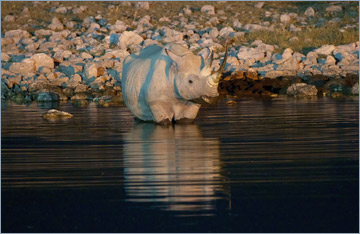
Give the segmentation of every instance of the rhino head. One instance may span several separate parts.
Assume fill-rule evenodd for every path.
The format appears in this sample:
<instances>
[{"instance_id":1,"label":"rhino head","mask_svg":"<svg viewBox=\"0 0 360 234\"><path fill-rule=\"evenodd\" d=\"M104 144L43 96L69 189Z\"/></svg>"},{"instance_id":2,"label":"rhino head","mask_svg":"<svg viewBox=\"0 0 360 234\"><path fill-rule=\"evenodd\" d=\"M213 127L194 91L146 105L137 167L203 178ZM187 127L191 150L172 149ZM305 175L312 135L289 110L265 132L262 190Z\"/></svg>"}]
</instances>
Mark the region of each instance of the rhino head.
<instances>
[{"instance_id":1,"label":"rhino head","mask_svg":"<svg viewBox=\"0 0 360 234\"><path fill-rule=\"evenodd\" d=\"M207 52L208 56L204 56L195 55L190 52L184 54L180 56L170 50L165 49L166 54L170 57L174 65L175 71L174 86L174 90L177 97L197 103L201 104L205 102L210 104L219 94L217 89L224 70L227 58L227 45L224 59L218 71L212 73L211 67L213 60L213 52Z\"/></svg>"}]
</instances>

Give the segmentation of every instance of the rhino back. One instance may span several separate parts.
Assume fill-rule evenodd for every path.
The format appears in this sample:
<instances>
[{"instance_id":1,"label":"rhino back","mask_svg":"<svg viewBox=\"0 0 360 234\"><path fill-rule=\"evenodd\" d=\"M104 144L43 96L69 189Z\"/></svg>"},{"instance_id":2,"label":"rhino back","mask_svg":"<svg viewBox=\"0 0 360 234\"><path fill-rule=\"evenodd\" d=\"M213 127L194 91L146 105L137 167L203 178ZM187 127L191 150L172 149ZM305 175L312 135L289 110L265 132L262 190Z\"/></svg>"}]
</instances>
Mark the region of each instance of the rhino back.
<instances>
[{"instance_id":1,"label":"rhino back","mask_svg":"<svg viewBox=\"0 0 360 234\"><path fill-rule=\"evenodd\" d=\"M155 100L161 95L167 92L170 92L168 85L169 71L171 65L171 61L169 57L164 55L163 48L157 45L150 45L139 53L128 56L124 62L122 78L122 87L124 100L130 111L134 113L134 115L143 120L153 120L153 116L148 103Z\"/></svg>"}]
</instances>

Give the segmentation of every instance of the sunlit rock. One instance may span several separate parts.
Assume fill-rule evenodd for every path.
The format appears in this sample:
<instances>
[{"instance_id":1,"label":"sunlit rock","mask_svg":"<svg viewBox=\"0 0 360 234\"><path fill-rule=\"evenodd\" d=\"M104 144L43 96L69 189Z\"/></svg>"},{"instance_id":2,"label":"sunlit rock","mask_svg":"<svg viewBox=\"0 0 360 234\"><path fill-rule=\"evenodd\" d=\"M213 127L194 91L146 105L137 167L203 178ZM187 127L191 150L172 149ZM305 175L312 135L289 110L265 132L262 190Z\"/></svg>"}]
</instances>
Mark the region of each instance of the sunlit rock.
<instances>
[{"instance_id":1,"label":"sunlit rock","mask_svg":"<svg viewBox=\"0 0 360 234\"><path fill-rule=\"evenodd\" d=\"M35 72L35 64L34 60L27 58L20 62L16 62L12 63L9 70L10 72L24 74L31 73Z\"/></svg>"},{"instance_id":2,"label":"sunlit rock","mask_svg":"<svg viewBox=\"0 0 360 234\"><path fill-rule=\"evenodd\" d=\"M333 45L324 45L319 48L315 50L313 51L318 54L329 55L337 48Z\"/></svg>"},{"instance_id":3,"label":"sunlit rock","mask_svg":"<svg viewBox=\"0 0 360 234\"><path fill-rule=\"evenodd\" d=\"M143 41L143 38L137 34L133 32L129 31L125 31L120 35L118 44L121 49L125 49L126 50L130 45L139 44Z\"/></svg>"},{"instance_id":4,"label":"sunlit rock","mask_svg":"<svg viewBox=\"0 0 360 234\"><path fill-rule=\"evenodd\" d=\"M42 118L47 119L59 119L59 118L63 119L72 118L73 116L73 115L67 112L61 111L55 109L51 109L46 112L42 114Z\"/></svg>"},{"instance_id":5,"label":"sunlit rock","mask_svg":"<svg viewBox=\"0 0 360 234\"><path fill-rule=\"evenodd\" d=\"M56 13L60 13L64 14L67 13L67 8L62 6L63 7L58 7L55 11Z\"/></svg>"}]
</instances>

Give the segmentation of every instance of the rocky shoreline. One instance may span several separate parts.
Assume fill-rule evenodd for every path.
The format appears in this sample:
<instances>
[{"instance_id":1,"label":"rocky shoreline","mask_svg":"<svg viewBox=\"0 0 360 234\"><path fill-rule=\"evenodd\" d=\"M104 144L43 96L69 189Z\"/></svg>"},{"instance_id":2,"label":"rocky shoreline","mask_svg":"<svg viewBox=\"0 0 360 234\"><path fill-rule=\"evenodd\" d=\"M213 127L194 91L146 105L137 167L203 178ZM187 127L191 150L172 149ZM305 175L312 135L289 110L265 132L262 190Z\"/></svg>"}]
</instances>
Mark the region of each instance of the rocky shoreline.
<instances>
[{"instance_id":1,"label":"rocky shoreline","mask_svg":"<svg viewBox=\"0 0 360 234\"><path fill-rule=\"evenodd\" d=\"M200 26L188 20L192 10L188 8L179 13L177 30L169 26L153 27L150 16L146 15L131 24L118 20L113 24L108 23L107 19L101 15L87 17L81 22L60 20L55 16L47 27L30 32L22 29L10 30L2 34L1 47L1 96L2 100L12 100L18 103L24 103L34 101L42 102L69 101L81 105L85 105L92 101L104 106L116 105L122 102L121 87L122 63L125 57L132 53L136 53L150 44L181 43L195 53L202 53L202 49L207 47L216 51L213 66L214 71L218 68L224 56L223 42L230 39L234 42L229 48L229 54L223 79L219 86L220 93L241 96L260 96L274 98L278 95L301 96L330 96L335 98L351 95L358 95L359 79L359 41L343 45L324 45L305 54L295 52L289 47L281 53L277 52L277 46L266 44L259 40L255 40L248 46L238 44L233 41L246 32L239 30L265 30L249 25L243 25L236 20L232 26L215 27L211 26ZM86 11L86 7L71 9L61 6L52 10L58 13L70 11L74 13ZM204 5L200 10L206 15L215 15L214 6ZM280 21L285 24L292 18L301 17L288 14L279 15ZM149 2L135 3L137 8L149 8ZM304 13L304 17L311 17L313 9L308 8ZM10 23L15 19L10 15L3 18ZM168 22L168 18L164 17L159 21ZM211 20L219 19L215 16Z\"/></svg>"}]
</instances>

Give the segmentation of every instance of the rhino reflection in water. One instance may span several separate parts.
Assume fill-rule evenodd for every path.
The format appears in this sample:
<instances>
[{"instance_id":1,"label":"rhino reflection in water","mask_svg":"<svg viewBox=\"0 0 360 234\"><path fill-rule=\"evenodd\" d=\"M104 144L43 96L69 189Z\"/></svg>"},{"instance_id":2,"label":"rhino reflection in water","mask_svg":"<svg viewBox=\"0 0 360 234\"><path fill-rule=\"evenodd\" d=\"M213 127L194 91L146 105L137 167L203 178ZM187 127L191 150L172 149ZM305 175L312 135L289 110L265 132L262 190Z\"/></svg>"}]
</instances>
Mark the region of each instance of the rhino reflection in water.
<instances>
[{"instance_id":1,"label":"rhino reflection in water","mask_svg":"<svg viewBox=\"0 0 360 234\"><path fill-rule=\"evenodd\" d=\"M220 79L226 63L227 53L227 46L224 59L218 71L212 74L211 67L213 55L208 48L204 56L194 55L191 51L179 44L173 43L162 47L158 45L151 45L142 50L138 53L130 55L124 60L122 76L122 90L125 103L131 112L138 118L145 121L153 121L158 123L167 124L173 121L191 121L195 119L200 107L200 103L205 102L211 102L211 100L219 95L217 90Z\"/></svg>"},{"instance_id":2,"label":"rhino reflection in water","mask_svg":"<svg viewBox=\"0 0 360 234\"><path fill-rule=\"evenodd\" d=\"M129 197L129 201L146 202L160 202L154 203L169 210L203 210L214 209L216 199L223 199L224 189L222 183L223 179L220 174L219 143L218 139L207 139L202 137L198 127L195 125L177 125L167 128L149 123L141 123L135 125L133 129L124 137L124 180L126 193Z\"/></svg>"}]
</instances>

